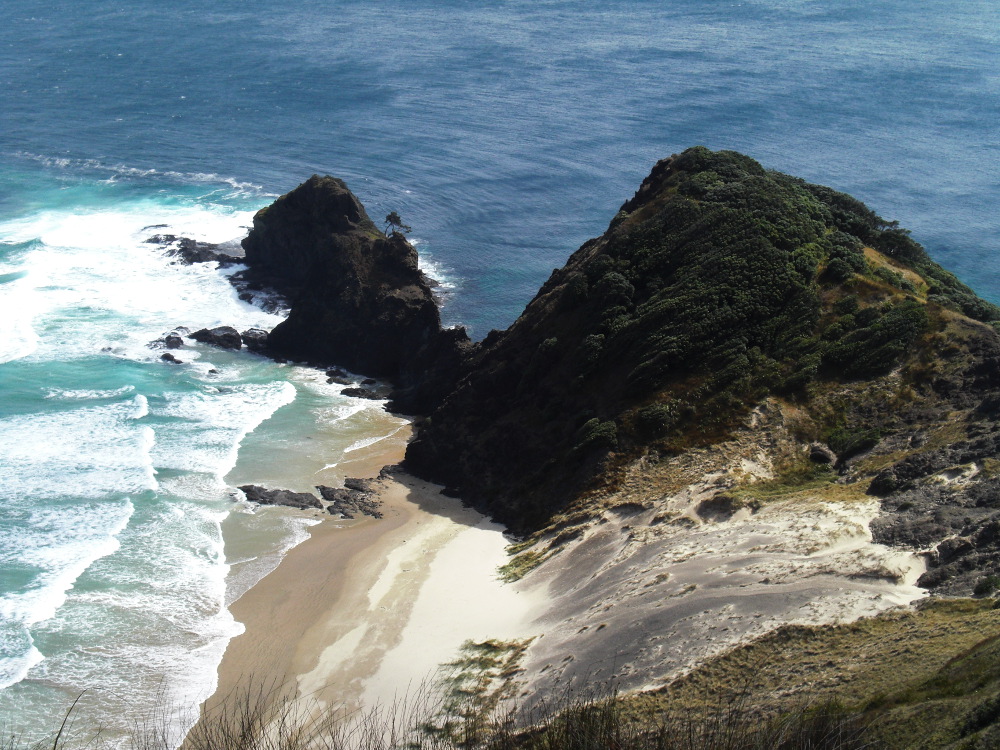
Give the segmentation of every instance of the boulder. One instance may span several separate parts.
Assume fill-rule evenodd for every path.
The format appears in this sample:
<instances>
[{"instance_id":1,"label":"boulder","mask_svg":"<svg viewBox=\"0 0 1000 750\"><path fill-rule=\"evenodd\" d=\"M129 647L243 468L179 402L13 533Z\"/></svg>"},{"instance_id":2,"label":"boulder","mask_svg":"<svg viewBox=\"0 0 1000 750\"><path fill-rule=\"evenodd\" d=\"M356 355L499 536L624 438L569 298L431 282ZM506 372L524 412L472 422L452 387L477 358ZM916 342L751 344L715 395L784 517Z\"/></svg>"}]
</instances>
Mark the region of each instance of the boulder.
<instances>
[{"instance_id":1,"label":"boulder","mask_svg":"<svg viewBox=\"0 0 1000 750\"><path fill-rule=\"evenodd\" d=\"M252 351L258 352L263 351L267 348L267 344L269 335L267 331L259 328L252 328L242 332L241 336L243 345Z\"/></svg>"},{"instance_id":2,"label":"boulder","mask_svg":"<svg viewBox=\"0 0 1000 750\"><path fill-rule=\"evenodd\" d=\"M238 350L242 348L243 341L238 331L234 328L230 326L220 326L210 329L201 329L191 334L191 338L203 343L221 348L228 349Z\"/></svg>"}]
</instances>

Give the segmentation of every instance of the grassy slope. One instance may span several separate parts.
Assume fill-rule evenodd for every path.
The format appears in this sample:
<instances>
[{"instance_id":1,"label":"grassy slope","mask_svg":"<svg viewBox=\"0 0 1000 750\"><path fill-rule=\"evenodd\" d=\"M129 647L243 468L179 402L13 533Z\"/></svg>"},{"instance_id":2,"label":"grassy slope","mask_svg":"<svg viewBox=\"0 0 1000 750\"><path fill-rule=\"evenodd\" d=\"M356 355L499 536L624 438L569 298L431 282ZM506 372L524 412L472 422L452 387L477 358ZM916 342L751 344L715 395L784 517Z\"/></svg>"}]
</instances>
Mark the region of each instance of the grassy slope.
<instances>
[{"instance_id":1,"label":"grassy slope","mask_svg":"<svg viewBox=\"0 0 1000 750\"><path fill-rule=\"evenodd\" d=\"M877 735L892 748L995 748L1000 741L1000 614L991 600L932 600L916 610L899 611L837 627L787 627L715 659L664 689L626 699L628 713L645 724L661 713L696 715L713 711L718 704L746 692L757 710L765 714L787 712L806 703L816 705L834 700L873 723Z\"/></svg>"}]
</instances>

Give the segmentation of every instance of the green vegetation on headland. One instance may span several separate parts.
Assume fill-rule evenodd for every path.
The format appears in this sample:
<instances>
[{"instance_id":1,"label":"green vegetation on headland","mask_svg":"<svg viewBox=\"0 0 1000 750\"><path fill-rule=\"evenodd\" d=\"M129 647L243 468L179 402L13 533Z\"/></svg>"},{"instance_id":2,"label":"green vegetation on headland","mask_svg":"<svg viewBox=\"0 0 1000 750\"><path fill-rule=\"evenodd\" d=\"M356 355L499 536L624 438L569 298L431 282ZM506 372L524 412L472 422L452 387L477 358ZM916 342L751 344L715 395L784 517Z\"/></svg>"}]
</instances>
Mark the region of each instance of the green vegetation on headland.
<instances>
[{"instance_id":1,"label":"green vegetation on headland","mask_svg":"<svg viewBox=\"0 0 1000 750\"><path fill-rule=\"evenodd\" d=\"M541 530L583 494L613 490L620 469L644 454L668 455L727 439L757 404L772 396L804 411L811 420L801 440L827 442L840 463L908 430L921 411L929 424L950 408L943 403L961 393L965 402L981 403L995 385L975 369L987 368L998 347L994 329L1000 312L931 260L909 234L849 196L764 168L747 156L697 147L660 162L599 238L587 242L548 280L510 329L492 333L466 355L454 388L430 413L407 453L407 467L446 485L518 531Z\"/></svg>"}]
</instances>

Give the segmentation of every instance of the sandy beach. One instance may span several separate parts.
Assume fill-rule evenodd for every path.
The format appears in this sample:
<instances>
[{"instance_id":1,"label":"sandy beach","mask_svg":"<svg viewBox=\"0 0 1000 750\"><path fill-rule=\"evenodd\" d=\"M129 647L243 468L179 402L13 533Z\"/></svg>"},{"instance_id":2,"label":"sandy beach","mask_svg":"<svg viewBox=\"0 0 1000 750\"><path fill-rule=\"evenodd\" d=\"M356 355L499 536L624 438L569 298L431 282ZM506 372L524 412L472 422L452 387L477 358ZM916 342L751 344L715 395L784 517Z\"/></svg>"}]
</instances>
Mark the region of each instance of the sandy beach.
<instances>
[{"instance_id":1,"label":"sandy beach","mask_svg":"<svg viewBox=\"0 0 1000 750\"><path fill-rule=\"evenodd\" d=\"M245 632L231 641L219 667L217 692L204 704L207 711L249 686L275 688L274 697L293 698L326 708L351 710L389 704L431 680L438 665L455 658L464 641L530 636L534 607L530 597L497 580L496 569L507 561L502 527L440 492L440 488L400 472L378 483L384 518L346 521L327 516L309 529L309 538L288 552L277 567L230 605L234 618L245 626ZM400 441L373 447L359 457L352 475L376 475L381 466L398 462L402 456Z\"/></svg>"}]
</instances>

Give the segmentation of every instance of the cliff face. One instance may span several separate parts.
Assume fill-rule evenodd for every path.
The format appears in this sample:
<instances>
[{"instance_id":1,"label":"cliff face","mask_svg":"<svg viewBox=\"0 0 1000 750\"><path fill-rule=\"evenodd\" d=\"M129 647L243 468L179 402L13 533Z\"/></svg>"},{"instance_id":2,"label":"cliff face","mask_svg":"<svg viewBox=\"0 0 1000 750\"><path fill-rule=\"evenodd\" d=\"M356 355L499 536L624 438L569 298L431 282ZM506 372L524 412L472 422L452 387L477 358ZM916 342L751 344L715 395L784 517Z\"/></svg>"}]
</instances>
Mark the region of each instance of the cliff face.
<instances>
[{"instance_id":1,"label":"cliff face","mask_svg":"<svg viewBox=\"0 0 1000 750\"><path fill-rule=\"evenodd\" d=\"M968 591L987 573L999 572L1000 478L995 475L1000 394L1000 338L990 322L1000 319L1000 312L931 261L917 242L849 196L768 170L740 154L695 148L659 163L600 238L587 242L549 279L510 330L492 334L468 357L463 378L427 420L405 459L411 470L458 489L462 496L516 529L546 533L618 488L637 461L657 461L728 440L756 406L771 398L795 415L794 448L763 449L780 480L856 485L882 499L883 515L873 526L878 541L933 550L925 585ZM758 481L733 475L731 486Z\"/></svg>"},{"instance_id":2,"label":"cliff face","mask_svg":"<svg viewBox=\"0 0 1000 750\"><path fill-rule=\"evenodd\" d=\"M457 359L456 350L468 343L463 331L442 331L438 310L425 277L418 268L416 251L401 234L384 235L369 218L361 204L340 179L315 176L255 215L253 229L243 243L248 264L257 278L278 289L292 300L290 316L272 331L267 343L273 354L295 359L340 365L364 374L395 379L416 407L420 401L414 393L425 384L424 369L434 370L442 361ZM448 382L444 370L429 388L438 388L438 381Z\"/></svg>"}]
</instances>

